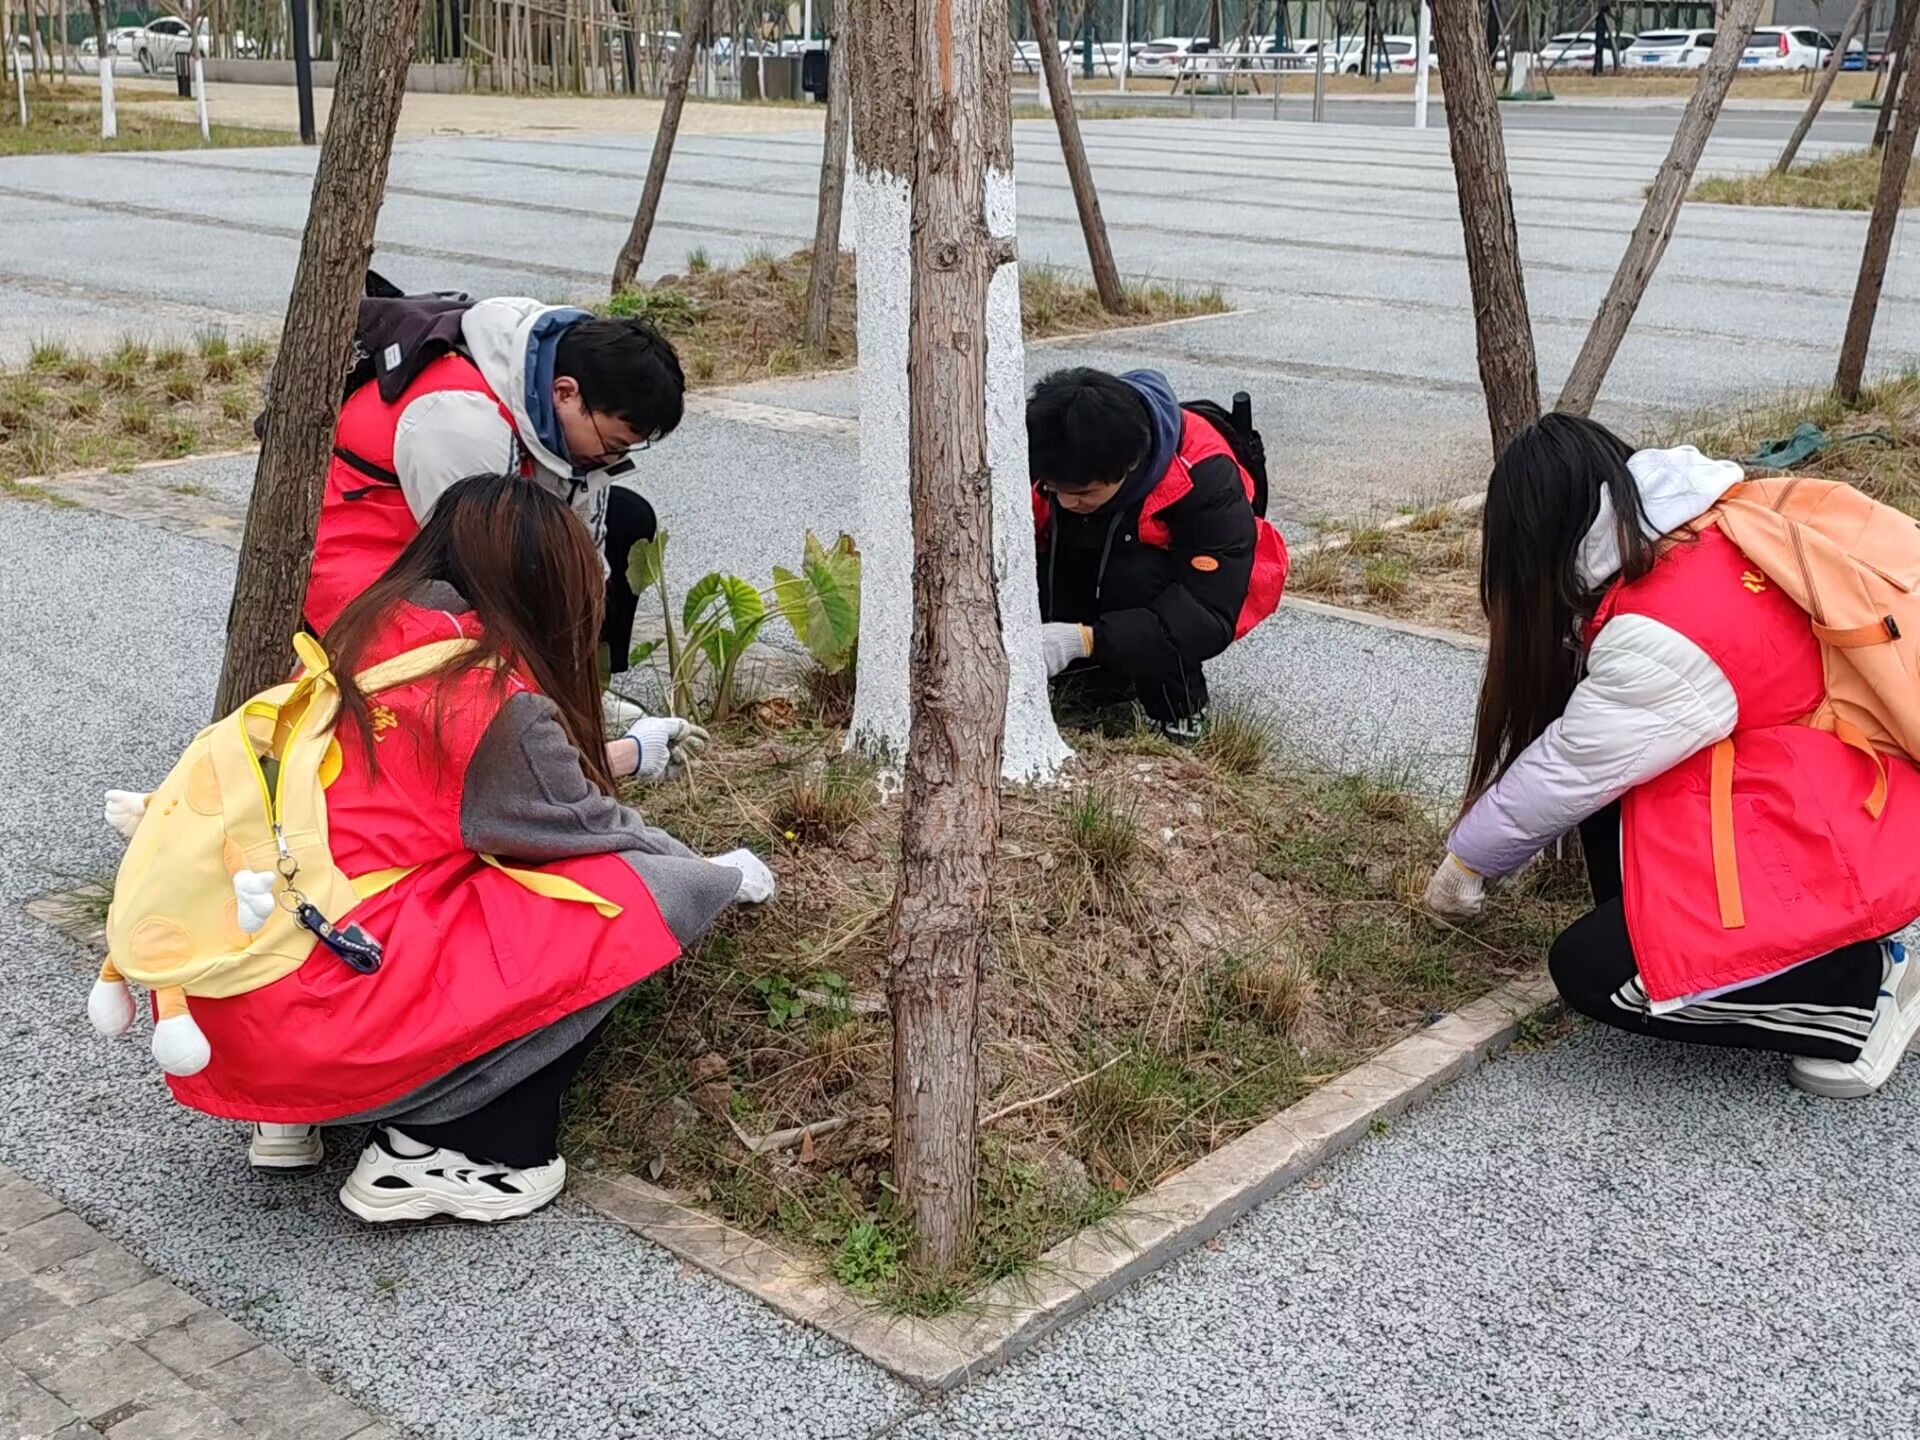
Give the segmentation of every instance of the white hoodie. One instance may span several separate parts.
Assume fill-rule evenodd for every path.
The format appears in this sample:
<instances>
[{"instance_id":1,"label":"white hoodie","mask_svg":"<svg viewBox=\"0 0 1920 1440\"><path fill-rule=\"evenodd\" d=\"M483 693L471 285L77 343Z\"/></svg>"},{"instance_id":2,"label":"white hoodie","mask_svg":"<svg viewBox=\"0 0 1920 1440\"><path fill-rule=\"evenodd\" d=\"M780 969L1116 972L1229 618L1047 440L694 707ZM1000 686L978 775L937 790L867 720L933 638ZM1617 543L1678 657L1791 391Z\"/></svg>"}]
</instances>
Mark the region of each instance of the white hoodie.
<instances>
[{"instance_id":1,"label":"white hoodie","mask_svg":"<svg viewBox=\"0 0 1920 1440\"><path fill-rule=\"evenodd\" d=\"M1737 701L1729 680L1702 648L1672 628L1643 615L1618 615L1601 628L1587 657L1586 671L1563 712L1519 757L1458 823L1449 846L1461 863L1484 876L1510 873L1559 836L1641 784L1732 733L1737 717ZM1704 513L1745 474L1737 464L1709 459L1692 447L1637 452L1627 463L1640 492L1650 538L1670 533ZM1596 590L1620 569L1613 509L1606 499L1577 556L1583 580Z\"/></svg>"},{"instance_id":2,"label":"white hoodie","mask_svg":"<svg viewBox=\"0 0 1920 1440\"><path fill-rule=\"evenodd\" d=\"M395 433L394 468L415 520L424 521L442 494L459 480L478 473L513 473L524 455L532 460L535 480L572 505L598 543L604 535L606 491L615 476L605 469L574 476L572 465L543 446L525 409L525 375L529 336L537 320L556 308L530 298L508 297L479 300L461 319L465 347L493 395L470 391L438 391L415 400L401 413ZM500 412L501 403L512 413L512 424Z\"/></svg>"}]
</instances>

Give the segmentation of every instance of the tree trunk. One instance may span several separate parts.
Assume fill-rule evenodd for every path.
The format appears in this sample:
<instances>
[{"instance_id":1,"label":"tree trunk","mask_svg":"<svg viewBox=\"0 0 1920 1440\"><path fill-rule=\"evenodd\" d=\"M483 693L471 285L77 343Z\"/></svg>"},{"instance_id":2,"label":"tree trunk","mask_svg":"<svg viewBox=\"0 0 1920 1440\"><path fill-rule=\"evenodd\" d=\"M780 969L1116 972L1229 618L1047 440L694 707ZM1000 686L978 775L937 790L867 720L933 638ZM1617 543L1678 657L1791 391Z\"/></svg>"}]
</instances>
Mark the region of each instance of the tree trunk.
<instances>
[{"instance_id":1,"label":"tree trunk","mask_svg":"<svg viewBox=\"0 0 1920 1440\"><path fill-rule=\"evenodd\" d=\"M993 472L987 439L988 294L995 272L1014 260L1011 238L995 234L989 215L990 172L1011 173L1004 20L1000 0L945 0L913 11L911 84L916 118L912 195L909 354L909 484L914 552L911 735L905 770L901 874L891 917L889 990L894 1028L893 1155L896 1182L914 1227L913 1261L930 1274L947 1274L963 1263L972 1246L977 1166L977 993L991 910L989 865L998 840L1001 735L1008 685L993 566Z\"/></svg>"},{"instance_id":2,"label":"tree trunk","mask_svg":"<svg viewBox=\"0 0 1920 1440\"><path fill-rule=\"evenodd\" d=\"M829 64L828 101L814 240L808 287L805 336L808 349L820 357L828 350L832 307L840 257L840 233L844 201L846 162L851 111L851 65L848 51L854 35L843 14L847 0L838 0L828 27Z\"/></svg>"},{"instance_id":3,"label":"tree trunk","mask_svg":"<svg viewBox=\"0 0 1920 1440\"><path fill-rule=\"evenodd\" d=\"M1777 173L1785 174L1794 162L1799 150L1828 97L1841 70L1848 45L1861 29L1873 0L1856 0L1827 65L1822 69L1815 83L1809 103L1774 167Z\"/></svg>"},{"instance_id":4,"label":"tree trunk","mask_svg":"<svg viewBox=\"0 0 1920 1440\"><path fill-rule=\"evenodd\" d=\"M691 0L683 33L670 68L661 120L654 140L642 195L630 232L617 257L612 276L611 289L616 294L632 286L644 257L656 216L687 93L692 64L700 38L706 30L713 0Z\"/></svg>"},{"instance_id":5,"label":"tree trunk","mask_svg":"<svg viewBox=\"0 0 1920 1440\"><path fill-rule=\"evenodd\" d=\"M1835 389L1849 404L1859 400L1871 335L1894 234L1920 128L1920 88L1911 83L1912 67L1920 40L1920 26L1914 25L1912 15L1920 6L1910 3L1902 8L1909 12L1900 28L1901 52L1909 78L1896 95L1897 114L1881 155L1880 178L1836 374Z\"/></svg>"},{"instance_id":6,"label":"tree trunk","mask_svg":"<svg viewBox=\"0 0 1920 1440\"><path fill-rule=\"evenodd\" d=\"M1524 287L1500 118L1484 47L1484 12L1480 0L1434 0L1434 38L1442 75L1447 77L1446 114L1474 306L1479 365L1495 455L1501 453L1514 434L1539 417L1539 388L1534 344Z\"/></svg>"},{"instance_id":7,"label":"tree trunk","mask_svg":"<svg viewBox=\"0 0 1920 1440\"><path fill-rule=\"evenodd\" d=\"M847 180L857 264L863 621L851 743L896 772L909 748L912 590L915 567L908 487L908 341L912 183L916 138L923 130L904 78L910 74L912 0L864 0L852 11L852 168ZM988 453L994 477L994 541L1000 622L1010 673L1002 763L1003 779L1025 781L1051 777L1070 754L1053 720L1042 652L1025 428L1025 377L1017 268L1006 265L994 274L988 293ZM989 167L988 221L1010 244L1014 235L1013 173ZM996 124L1007 124L1005 83L996 80Z\"/></svg>"},{"instance_id":8,"label":"tree trunk","mask_svg":"<svg viewBox=\"0 0 1920 1440\"><path fill-rule=\"evenodd\" d=\"M1090 265L1102 307L1111 314L1124 314L1128 308L1127 295L1116 266L1078 124L1077 114L1067 75L1056 44L1051 43L1055 23L1050 0L1028 0L1035 33L1043 37L1039 49L1073 195L1088 250Z\"/></svg>"},{"instance_id":9,"label":"tree trunk","mask_svg":"<svg viewBox=\"0 0 1920 1440\"><path fill-rule=\"evenodd\" d=\"M1720 16L1713 48L1666 157L1651 186L1636 228L1557 402L1560 410L1579 415L1588 414L1672 235L1698 163L1760 11L1762 0L1733 0Z\"/></svg>"},{"instance_id":10,"label":"tree trunk","mask_svg":"<svg viewBox=\"0 0 1920 1440\"><path fill-rule=\"evenodd\" d=\"M1908 37L1916 31L1916 19L1920 17L1920 0L1898 0L1887 44L1889 57L1881 103L1870 148L1881 149L1887 141L1902 91L1910 60Z\"/></svg>"},{"instance_id":11,"label":"tree trunk","mask_svg":"<svg viewBox=\"0 0 1920 1440\"><path fill-rule=\"evenodd\" d=\"M223 716L253 694L285 678L290 664L289 639L300 626L316 526L346 371L412 47L419 0L363 0L344 31L332 116L326 129L267 403L267 428L248 511L228 623L228 644L214 712Z\"/></svg>"}]
</instances>

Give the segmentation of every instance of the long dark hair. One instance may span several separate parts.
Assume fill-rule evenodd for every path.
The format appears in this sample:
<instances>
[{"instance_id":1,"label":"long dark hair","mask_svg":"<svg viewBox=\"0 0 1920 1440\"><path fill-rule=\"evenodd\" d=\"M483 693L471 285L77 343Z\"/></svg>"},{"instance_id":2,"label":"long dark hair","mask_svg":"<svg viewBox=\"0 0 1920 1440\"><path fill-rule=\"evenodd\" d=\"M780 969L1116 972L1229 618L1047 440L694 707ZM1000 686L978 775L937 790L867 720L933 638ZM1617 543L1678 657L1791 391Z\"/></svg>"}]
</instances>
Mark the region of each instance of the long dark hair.
<instances>
[{"instance_id":1,"label":"long dark hair","mask_svg":"<svg viewBox=\"0 0 1920 1440\"><path fill-rule=\"evenodd\" d=\"M606 761L596 659L604 608L604 583L599 552L582 522L564 502L536 484L510 475L479 475L457 482L440 497L425 524L387 571L345 609L327 632L324 642L342 694L341 724L357 730L371 759L374 750L366 698L351 681L398 606L435 580L449 583L475 611L482 629L475 648L436 671L435 727L448 681L481 666L490 666L497 691L505 687L510 669L520 668L558 709L560 722L579 753L587 777L610 794L614 784Z\"/></svg>"},{"instance_id":2,"label":"long dark hair","mask_svg":"<svg viewBox=\"0 0 1920 1440\"><path fill-rule=\"evenodd\" d=\"M1603 494L1611 503L1623 579L1643 576L1656 559L1656 541L1647 535L1644 510L1626 462L1634 449L1603 426L1584 417L1552 412L1514 436L1492 470L1483 514L1480 595L1489 628L1489 655L1479 701L1466 803L1478 797L1564 709L1581 672L1576 626L1592 614L1601 597L1581 575L1577 561L1582 542L1599 515Z\"/></svg>"}]
</instances>

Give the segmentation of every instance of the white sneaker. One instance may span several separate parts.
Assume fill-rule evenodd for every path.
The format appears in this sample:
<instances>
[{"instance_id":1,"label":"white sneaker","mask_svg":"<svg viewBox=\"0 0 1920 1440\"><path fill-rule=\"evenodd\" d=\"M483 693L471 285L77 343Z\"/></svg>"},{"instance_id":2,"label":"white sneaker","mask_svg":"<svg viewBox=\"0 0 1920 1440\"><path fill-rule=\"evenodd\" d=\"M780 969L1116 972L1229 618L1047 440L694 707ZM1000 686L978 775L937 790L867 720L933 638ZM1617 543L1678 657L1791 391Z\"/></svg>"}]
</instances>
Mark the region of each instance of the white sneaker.
<instances>
[{"instance_id":1,"label":"white sneaker","mask_svg":"<svg viewBox=\"0 0 1920 1440\"><path fill-rule=\"evenodd\" d=\"M1791 1063L1790 1082L1799 1089L1824 1098L1858 1098L1874 1093L1888 1081L1920 1031L1920 964L1909 963L1905 946L1896 940L1882 941L1886 968L1871 1027L1859 1058L1851 1062L1796 1057Z\"/></svg>"},{"instance_id":2,"label":"white sneaker","mask_svg":"<svg viewBox=\"0 0 1920 1440\"><path fill-rule=\"evenodd\" d=\"M306 1171L318 1167L324 1158L324 1146L318 1125L253 1123L248 1148L248 1163L256 1170L276 1172Z\"/></svg>"},{"instance_id":3,"label":"white sneaker","mask_svg":"<svg viewBox=\"0 0 1920 1440\"><path fill-rule=\"evenodd\" d=\"M375 1224L446 1216L485 1223L527 1215L550 1203L561 1192L567 1175L564 1157L527 1170L476 1162L457 1151L427 1146L383 1125L377 1128L338 1195L344 1207L361 1219Z\"/></svg>"}]
</instances>

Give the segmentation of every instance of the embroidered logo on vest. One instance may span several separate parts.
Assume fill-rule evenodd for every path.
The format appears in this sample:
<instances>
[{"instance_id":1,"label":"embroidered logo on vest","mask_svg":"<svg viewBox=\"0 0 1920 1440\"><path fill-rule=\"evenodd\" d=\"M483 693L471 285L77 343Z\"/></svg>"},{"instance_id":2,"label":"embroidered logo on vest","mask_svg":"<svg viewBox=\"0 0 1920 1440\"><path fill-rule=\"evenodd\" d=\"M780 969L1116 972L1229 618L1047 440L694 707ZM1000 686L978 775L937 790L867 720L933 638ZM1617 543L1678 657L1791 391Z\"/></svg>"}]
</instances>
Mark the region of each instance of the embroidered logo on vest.
<instances>
[{"instance_id":1,"label":"embroidered logo on vest","mask_svg":"<svg viewBox=\"0 0 1920 1440\"><path fill-rule=\"evenodd\" d=\"M375 704L369 712L373 737L376 743L384 741L386 731L397 727L399 723L397 715L385 704Z\"/></svg>"},{"instance_id":2,"label":"embroidered logo on vest","mask_svg":"<svg viewBox=\"0 0 1920 1440\"><path fill-rule=\"evenodd\" d=\"M1751 593L1759 594L1765 591L1767 583L1766 577L1762 574L1753 570L1747 570L1742 573L1741 580L1743 587Z\"/></svg>"}]
</instances>

